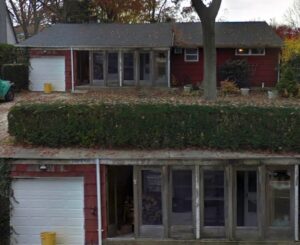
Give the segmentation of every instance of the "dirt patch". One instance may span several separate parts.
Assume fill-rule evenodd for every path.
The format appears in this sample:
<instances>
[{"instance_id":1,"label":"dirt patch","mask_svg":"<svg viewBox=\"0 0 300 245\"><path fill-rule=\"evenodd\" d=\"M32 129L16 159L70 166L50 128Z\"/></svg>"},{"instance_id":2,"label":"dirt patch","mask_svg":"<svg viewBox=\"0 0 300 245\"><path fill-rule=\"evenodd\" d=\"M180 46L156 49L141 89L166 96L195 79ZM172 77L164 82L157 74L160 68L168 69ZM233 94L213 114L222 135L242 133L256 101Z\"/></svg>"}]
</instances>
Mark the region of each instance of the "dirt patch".
<instances>
[{"instance_id":1,"label":"dirt patch","mask_svg":"<svg viewBox=\"0 0 300 245\"><path fill-rule=\"evenodd\" d=\"M300 99L290 98L283 98L279 97L275 99L268 99L267 95L267 91L257 90L259 91L252 91L249 96L233 95L219 96L217 100L213 102L208 102L203 99L200 91L195 91L188 93L185 92L181 89L157 89L121 88L106 88L96 91L82 91L79 93L58 93L46 94L34 92L29 92L23 93L18 96L17 102L48 103L58 102L79 103L97 103L101 102L110 103L161 103L182 104L215 105L240 105L263 106L287 106L300 107Z\"/></svg>"}]
</instances>

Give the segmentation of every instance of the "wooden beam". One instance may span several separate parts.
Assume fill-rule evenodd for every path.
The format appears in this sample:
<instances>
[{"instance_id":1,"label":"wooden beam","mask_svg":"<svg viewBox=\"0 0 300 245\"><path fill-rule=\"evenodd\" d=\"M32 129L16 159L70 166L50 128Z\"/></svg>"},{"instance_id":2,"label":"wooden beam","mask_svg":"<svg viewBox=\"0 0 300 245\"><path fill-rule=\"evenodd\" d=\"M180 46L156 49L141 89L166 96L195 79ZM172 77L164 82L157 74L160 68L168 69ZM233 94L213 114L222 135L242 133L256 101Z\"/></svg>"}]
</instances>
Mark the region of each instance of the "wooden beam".
<instances>
[{"instance_id":1,"label":"wooden beam","mask_svg":"<svg viewBox=\"0 0 300 245\"><path fill-rule=\"evenodd\" d=\"M133 192L134 198L134 230L135 238L138 238L140 234L139 223L139 207L140 209L139 200L138 181L139 172L139 167L135 166L133 168L133 188L134 194Z\"/></svg>"},{"instance_id":2,"label":"wooden beam","mask_svg":"<svg viewBox=\"0 0 300 245\"><path fill-rule=\"evenodd\" d=\"M260 239L264 239L266 231L266 217L268 216L266 208L266 167L263 165L258 168L258 191L259 195L258 210L258 214L257 212L258 218L258 226L260 235Z\"/></svg>"},{"instance_id":3,"label":"wooden beam","mask_svg":"<svg viewBox=\"0 0 300 245\"><path fill-rule=\"evenodd\" d=\"M294 219L295 225L294 223L295 240L298 241L299 239L299 166L297 163L294 168L294 190L295 192L294 197L295 202L294 207Z\"/></svg>"},{"instance_id":4,"label":"wooden beam","mask_svg":"<svg viewBox=\"0 0 300 245\"><path fill-rule=\"evenodd\" d=\"M171 74L171 60L170 62L171 58L171 51L169 48L167 58L167 73L168 87L171 88L171 81L172 77Z\"/></svg>"},{"instance_id":5,"label":"wooden beam","mask_svg":"<svg viewBox=\"0 0 300 245\"><path fill-rule=\"evenodd\" d=\"M155 72L154 74L155 69L154 62L155 64L154 59L155 57L154 52L152 49L150 52L150 82L152 86L155 86Z\"/></svg>"},{"instance_id":6,"label":"wooden beam","mask_svg":"<svg viewBox=\"0 0 300 245\"><path fill-rule=\"evenodd\" d=\"M103 51L103 72L104 86L108 86L108 79L107 81L108 75L107 76L108 71L108 53L107 51Z\"/></svg>"},{"instance_id":7,"label":"wooden beam","mask_svg":"<svg viewBox=\"0 0 300 245\"><path fill-rule=\"evenodd\" d=\"M163 165L161 174L162 182L162 208L163 218L164 234L164 238L168 238L169 234L169 221L168 217L169 211L168 213L169 208L168 195L168 167Z\"/></svg>"},{"instance_id":8,"label":"wooden beam","mask_svg":"<svg viewBox=\"0 0 300 245\"><path fill-rule=\"evenodd\" d=\"M226 229L225 233L226 233L229 240L233 240L233 230L234 226L233 219L234 214L232 213L236 210L234 210L233 201L233 187L234 189L233 182L233 169L232 165L230 165L225 168L225 178L226 176L225 183L226 183L225 188L228 190L224 192L228 195L225 195L225 203L227 203L225 213L228 215L225 215L225 229ZM227 223L226 221L227 219Z\"/></svg>"},{"instance_id":9,"label":"wooden beam","mask_svg":"<svg viewBox=\"0 0 300 245\"><path fill-rule=\"evenodd\" d=\"M122 87L123 85L123 53L120 49L118 52L118 64L119 68L118 66L119 76L119 86Z\"/></svg>"},{"instance_id":10,"label":"wooden beam","mask_svg":"<svg viewBox=\"0 0 300 245\"><path fill-rule=\"evenodd\" d=\"M195 168L195 231L196 239L200 239L200 203L200 169L199 165L196 165Z\"/></svg>"},{"instance_id":11,"label":"wooden beam","mask_svg":"<svg viewBox=\"0 0 300 245\"><path fill-rule=\"evenodd\" d=\"M139 85L140 71L140 59L139 52L140 51L136 50L134 52L134 69L135 85L137 86Z\"/></svg>"}]
</instances>

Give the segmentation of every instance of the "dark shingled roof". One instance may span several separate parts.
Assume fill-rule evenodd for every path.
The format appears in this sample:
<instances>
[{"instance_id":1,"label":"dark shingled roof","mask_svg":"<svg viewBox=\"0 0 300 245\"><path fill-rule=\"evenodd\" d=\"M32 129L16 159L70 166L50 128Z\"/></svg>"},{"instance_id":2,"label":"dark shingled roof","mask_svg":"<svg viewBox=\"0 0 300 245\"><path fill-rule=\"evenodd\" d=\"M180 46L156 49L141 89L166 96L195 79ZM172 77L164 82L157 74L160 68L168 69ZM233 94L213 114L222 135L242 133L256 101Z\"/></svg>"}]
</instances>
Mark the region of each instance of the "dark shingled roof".
<instances>
[{"instance_id":1,"label":"dark shingled roof","mask_svg":"<svg viewBox=\"0 0 300 245\"><path fill-rule=\"evenodd\" d=\"M110 48L133 47L143 47L150 48L180 46L182 47L195 46L202 46L202 38L201 23L157 23L155 24L57 24L24 41L19 46L29 47L54 48L67 48L71 47L78 48ZM216 24L216 43L217 47L282 47L282 41L275 33L269 25L265 22L221 22Z\"/></svg>"},{"instance_id":2,"label":"dark shingled roof","mask_svg":"<svg viewBox=\"0 0 300 245\"><path fill-rule=\"evenodd\" d=\"M101 47L105 48L134 47L168 47L172 46L173 37L172 34L172 29L170 24L164 23L159 24L57 24L22 42L19 46L36 47Z\"/></svg>"},{"instance_id":3,"label":"dark shingled roof","mask_svg":"<svg viewBox=\"0 0 300 245\"><path fill-rule=\"evenodd\" d=\"M283 44L281 39L266 22L217 22L216 25L216 45L221 48L240 47L281 47ZM174 26L175 40L175 45L182 46L202 46L202 28L201 23L179 23Z\"/></svg>"}]
</instances>

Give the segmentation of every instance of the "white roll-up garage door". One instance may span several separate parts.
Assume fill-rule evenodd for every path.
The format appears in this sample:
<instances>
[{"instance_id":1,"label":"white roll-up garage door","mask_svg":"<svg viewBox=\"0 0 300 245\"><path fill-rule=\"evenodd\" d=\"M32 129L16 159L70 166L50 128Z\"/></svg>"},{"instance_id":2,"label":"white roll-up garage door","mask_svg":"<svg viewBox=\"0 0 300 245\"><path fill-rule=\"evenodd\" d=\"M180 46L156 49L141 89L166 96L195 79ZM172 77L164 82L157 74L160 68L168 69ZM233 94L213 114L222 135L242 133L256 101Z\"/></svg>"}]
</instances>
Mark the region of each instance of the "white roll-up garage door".
<instances>
[{"instance_id":1,"label":"white roll-up garage door","mask_svg":"<svg viewBox=\"0 0 300 245\"><path fill-rule=\"evenodd\" d=\"M12 186L16 202L12 200L13 207L12 212L11 222L14 232L11 238L11 244L32 245L40 245L40 233L46 231L52 231L57 233L57 244L72 245L84 245L84 186L82 178L57 178L53 179L43 178L38 179L20 179L14 180Z\"/></svg>"},{"instance_id":2,"label":"white roll-up garage door","mask_svg":"<svg viewBox=\"0 0 300 245\"><path fill-rule=\"evenodd\" d=\"M32 91L43 91L44 83L51 83L54 91L65 91L65 57L41 57L39 58L31 58L30 61L31 68L29 78L30 81L29 88Z\"/></svg>"}]
</instances>

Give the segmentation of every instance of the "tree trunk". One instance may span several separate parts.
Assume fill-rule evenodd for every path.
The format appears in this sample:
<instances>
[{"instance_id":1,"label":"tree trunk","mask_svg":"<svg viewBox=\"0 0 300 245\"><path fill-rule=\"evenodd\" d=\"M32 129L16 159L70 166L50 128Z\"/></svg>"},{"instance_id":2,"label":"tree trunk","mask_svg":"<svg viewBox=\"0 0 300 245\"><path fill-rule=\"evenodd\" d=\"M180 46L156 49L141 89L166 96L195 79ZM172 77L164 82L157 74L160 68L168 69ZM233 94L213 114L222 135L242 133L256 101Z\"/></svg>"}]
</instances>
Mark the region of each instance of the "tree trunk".
<instances>
[{"instance_id":1,"label":"tree trunk","mask_svg":"<svg viewBox=\"0 0 300 245\"><path fill-rule=\"evenodd\" d=\"M216 53L215 38L215 21L213 20L204 20L206 21L202 21L203 39L204 62L204 78L203 82L204 90L204 99L209 100L215 100L217 97L217 71L216 67L217 61Z\"/></svg>"},{"instance_id":2,"label":"tree trunk","mask_svg":"<svg viewBox=\"0 0 300 245\"><path fill-rule=\"evenodd\" d=\"M217 97L217 68L216 70L217 63L215 37L215 20L221 5L222 0L211 0L209 6L205 5L204 0L192 0L192 4L201 20L202 28L203 47L204 55L204 78L203 82L204 90L204 99L209 100L215 100Z\"/></svg>"}]
</instances>

